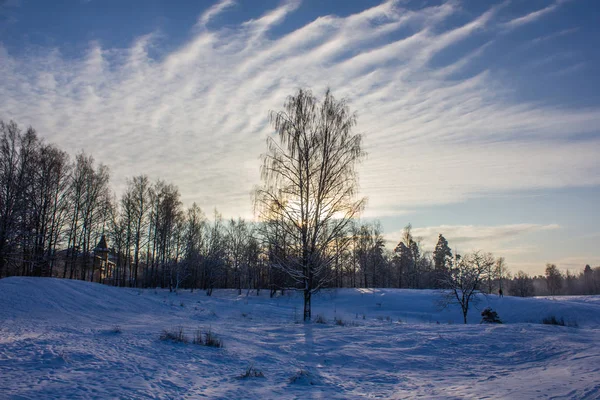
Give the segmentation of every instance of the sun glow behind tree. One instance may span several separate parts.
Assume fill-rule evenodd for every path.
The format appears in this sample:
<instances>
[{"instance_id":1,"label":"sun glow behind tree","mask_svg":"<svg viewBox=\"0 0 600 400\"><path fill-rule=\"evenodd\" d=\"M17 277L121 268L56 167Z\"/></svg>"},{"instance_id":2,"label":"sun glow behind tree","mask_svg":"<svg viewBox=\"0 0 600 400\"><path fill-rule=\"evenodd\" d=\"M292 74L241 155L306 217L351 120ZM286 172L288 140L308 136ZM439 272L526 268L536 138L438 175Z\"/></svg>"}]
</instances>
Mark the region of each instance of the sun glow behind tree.
<instances>
[{"instance_id":1,"label":"sun glow behind tree","mask_svg":"<svg viewBox=\"0 0 600 400\"><path fill-rule=\"evenodd\" d=\"M268 151L263 156L262 178L264 185L256 190L256 204L260 219L267 222L267 240L272 243L283 231L289 239L287 245L289 249L277 263L297 284L304 294L304 320L311 319L311 296L329 281L332 263L335 255L332 249L336 247L336 239L345 236L354 218L358 216L364 207L366 199L354 199L358 187L355 166L365 154L361 148L361 135L351 133L356 123L356 116L350 112L345 100L336 100L328 89L321 103L310 91L301 89L295 95L288 98L283 111L271 113L271 122L278 135L267 139Z\"/></svg>"}]
</instances>

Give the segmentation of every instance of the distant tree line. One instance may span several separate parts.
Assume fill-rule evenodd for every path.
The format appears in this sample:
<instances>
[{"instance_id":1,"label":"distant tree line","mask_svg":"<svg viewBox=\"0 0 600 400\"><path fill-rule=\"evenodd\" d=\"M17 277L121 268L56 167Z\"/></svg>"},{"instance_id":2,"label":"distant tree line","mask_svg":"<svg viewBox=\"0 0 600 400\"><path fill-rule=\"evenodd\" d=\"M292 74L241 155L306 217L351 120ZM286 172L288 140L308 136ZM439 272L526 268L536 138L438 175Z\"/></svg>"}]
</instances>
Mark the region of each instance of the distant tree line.
<instances>
[{"instance_id":1,"label":"distant tree line","mask_svg":"<svg viewBox=\"0 0 600 400\"><path fill-rule=\"evenodd\" d=\"M480 252L462 256L453 254L445 238L441 234L433 251L426 251L408 224L393 251L387 250L380 222L361 222L355 218L362 205L359 201L344 209L341 205L349 191L334 180L327 184L322 167L316 186L331 199L340 199L336 210L331 202L320 209L323 224L310 235L303 228L311 223L297 224L295 218L282 220L289 208L271 208L272 216L253 223L242 219L224 219L216 210L207 216L195 203L184 209L177 186L160 180L152 181L145 175L130 178L121 197L117 198L111 188L109 169L82 151L72 160L65 151L40 139L33 128L22 130L12 121L0 123L0 276L47 276L94 281L117 286L201 289L210 295L214 288L236 288L238 292L265 289L273 294L278 290L305 288L309 276L313 291L325 287L449 288L460 279L462 266L476 265L478 272L477 290L495 294L501 287L505 293L518 296L553 294L600 294L600 268L587 267L578 275L562 274L553 266L548 266L545 276L530 277L521 271L512 278L507 272L504 259ZM339 167L360 153L351 149L346 153L341 153L330 173L336 177L353 172ZM97 264L97 245L104 235L110 251L109 264ZM343 112L343 104L326 97L323 116ZM310 141L320 151L332 151L330 137ZM288 168L283 158L274 159L273 168ZM355 137L346 136L340 146L358 144ZM312 215L314 204L307 201L304 217ZM341 210L347 213L347 221L333 215ZM303 167L309 175L313 164L309 162ZM348 115L340 123L351 123L352 116ZM311 243L319 243L318 250L311 250ZM302 107L307 105L298 101L291 106ZM287 129L281 120L278 128ZM284 157L274 152L273 157ZM306 102L312 99L297 98Z\"/></svg>"},{"instance_id":2,"label":"distant tree line","mask_svg":"<svg viewBox=\"0 0 600 400\"><path fill-rule=\"evenodd\" d=\"M532 296L559 295L595 295L600 294L600 266L593 268L587 265L576 274L569 270L564 273L559 270L554 264L546 264L545 275L531 276L522 271L520 271L509 280L509 295L525 297Z\"/></svg>"}]
</instances>

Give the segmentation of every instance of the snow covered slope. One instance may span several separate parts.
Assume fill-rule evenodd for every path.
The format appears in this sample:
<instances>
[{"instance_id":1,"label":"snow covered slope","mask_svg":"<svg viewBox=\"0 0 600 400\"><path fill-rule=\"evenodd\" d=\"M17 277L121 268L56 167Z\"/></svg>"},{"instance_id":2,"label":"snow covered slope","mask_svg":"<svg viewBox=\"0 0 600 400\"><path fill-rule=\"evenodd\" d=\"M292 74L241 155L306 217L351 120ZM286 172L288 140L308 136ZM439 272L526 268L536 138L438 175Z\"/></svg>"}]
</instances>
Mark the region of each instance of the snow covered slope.
<instances>
[{"instance_id":1,"label":"snow covered slope","mask_svg":"<svg viewBox=\"0 0 600 400\"><path fill-rule=\"evenodd\" d=\"M218 290L209 298L202 292L169 293L163 290L120 289L87 282L36 278L9 278L0 280L0 398L17 399L62 398L352 398L369 397L392 398L574 398L600 399L600 297L512 298L484 297L469 314L470 325L462 325L459 308L439 310L439 294L434 291L351 289L324 291L314 299L314 315L321 315L327 324L301 324L302 302L293 292L270 300L267 292L238 296L235 290ZM180 327L191 340L196 330L210 330L224 341L224 349L158 340L162 331ZM497 311L505 325L479 325L479 310L489 305ZM575 328L539 324L542 318L553 315L579 325ZM240 378L250 366L262 372L264 377ZM343 325L334 324L334 318L343 321Z\"/></svg>"}]
</instances>

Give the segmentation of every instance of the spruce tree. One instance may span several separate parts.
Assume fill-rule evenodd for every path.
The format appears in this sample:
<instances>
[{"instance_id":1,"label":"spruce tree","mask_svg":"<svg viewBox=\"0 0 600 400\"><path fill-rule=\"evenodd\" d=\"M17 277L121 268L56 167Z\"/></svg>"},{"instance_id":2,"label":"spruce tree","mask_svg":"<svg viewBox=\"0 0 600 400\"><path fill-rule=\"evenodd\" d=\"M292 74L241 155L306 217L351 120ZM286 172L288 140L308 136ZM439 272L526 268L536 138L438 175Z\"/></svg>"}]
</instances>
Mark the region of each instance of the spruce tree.
<instances>
[{"instance_id":1,"label":"spruce tree","mask_svg":"<svg viewBox=\"0 0 600 400\"><path fill-rule=\"evenodd\" d=\"M448 271L448 267L451 266L452 260L452 253L447 241L442 234L439 234L439 238L433 253L434 267L435 272L436 276L436 286L440 287L438 283Z\"/></svg>"}]
</instances>

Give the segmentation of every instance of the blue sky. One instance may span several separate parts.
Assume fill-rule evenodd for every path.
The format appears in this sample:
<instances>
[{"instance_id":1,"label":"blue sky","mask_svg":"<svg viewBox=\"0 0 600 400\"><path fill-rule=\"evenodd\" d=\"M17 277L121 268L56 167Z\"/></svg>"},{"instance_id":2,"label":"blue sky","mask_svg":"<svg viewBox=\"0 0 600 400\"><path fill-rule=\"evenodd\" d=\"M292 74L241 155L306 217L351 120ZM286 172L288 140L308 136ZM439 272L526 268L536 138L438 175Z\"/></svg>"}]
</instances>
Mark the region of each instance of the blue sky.
<instances>
[{"instance_id":1,"label":"blue sky","mask_svg":"<svg viewBox=\"0 0 600 400\"><path fill-rule=\"evenodd\" d=\"M196 200L208 213L215 206L226 216L252 217L251 190L259 181L259 156L265 149L268 111L281 108L286 96L302 85L321 95L328 85L337 97L346 97L359 117L358 131L364 134L368 157L359 169L362 194L370 198L364 219L380 218L390 243L397 241L402 227L411 222L425 249L431 249L440 232L461 252L480 249L505 257L511 269L541 274L547 261L564 269L579 270L587 263L600 266L600 217L597 205L600 199L600 51L600 5L596 0L460 1L217 1L0 0L0 118L34 126L40 134L73 154L83 148L111 168L115 189L121 190L127 177L144 173L178 184L187 205Z\"/></svg>"}]
</instances>

